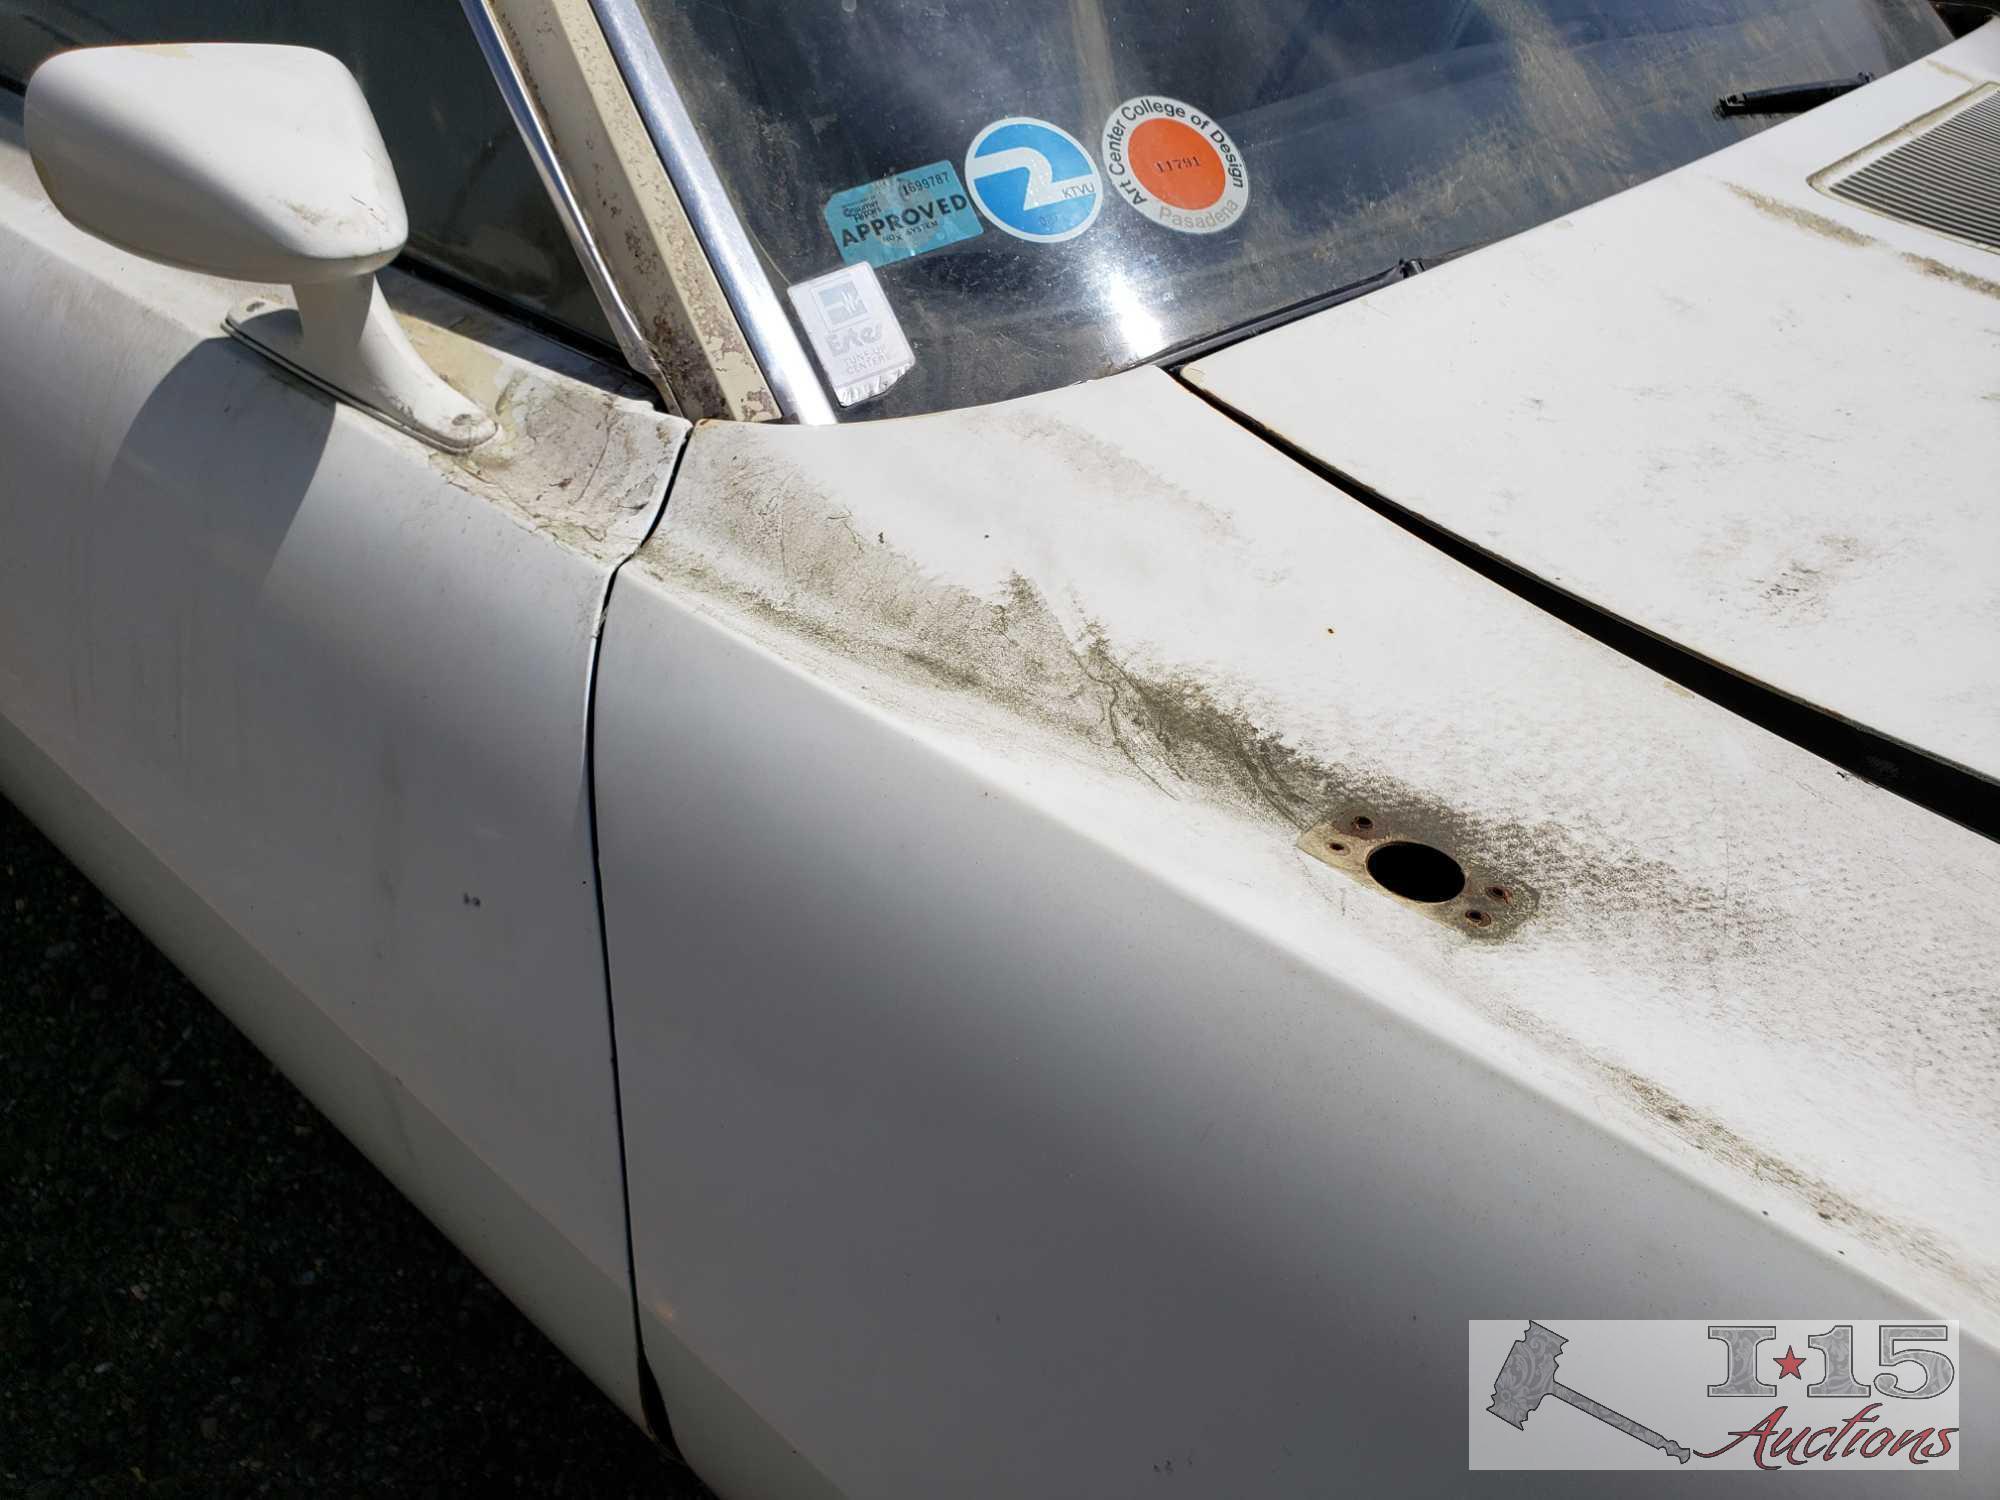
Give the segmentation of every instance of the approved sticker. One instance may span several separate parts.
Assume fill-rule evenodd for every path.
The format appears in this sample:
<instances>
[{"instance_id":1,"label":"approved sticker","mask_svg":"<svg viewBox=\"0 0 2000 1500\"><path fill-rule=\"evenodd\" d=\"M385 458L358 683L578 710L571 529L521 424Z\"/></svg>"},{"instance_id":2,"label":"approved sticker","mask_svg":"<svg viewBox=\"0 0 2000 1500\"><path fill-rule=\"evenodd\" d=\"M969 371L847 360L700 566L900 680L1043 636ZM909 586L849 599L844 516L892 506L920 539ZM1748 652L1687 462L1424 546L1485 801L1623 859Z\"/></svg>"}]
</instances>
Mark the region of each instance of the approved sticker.
<instances>
[{"instance_id":1,"label":"approved sticker","mask_svg":"<svg viewBox=\"0 0 2000 1500\"><path fill-rule=\"evenodd\" d=\"M823 213L844 262L864 260L878 267L914 257L981 234L983 229L952 163L941 160L924 167L896 173L832 195Z\"/></svg>"},{"instance_id":2,"label":"approved sticker","mask_svg":"<svg viewBox=\"0 0 2000 1500\"><path fill-rule=\"evenodd\" d=\"M1242 156L1226 131L1216 122L1184 102L1155 94L1125 100L1107 119L1102 138L1104 169L1113 193L1153 221L1184 233L1214 233L1230 227L1243 214L1249 199L1249 177Z\"/></svg>"}]
</instances>

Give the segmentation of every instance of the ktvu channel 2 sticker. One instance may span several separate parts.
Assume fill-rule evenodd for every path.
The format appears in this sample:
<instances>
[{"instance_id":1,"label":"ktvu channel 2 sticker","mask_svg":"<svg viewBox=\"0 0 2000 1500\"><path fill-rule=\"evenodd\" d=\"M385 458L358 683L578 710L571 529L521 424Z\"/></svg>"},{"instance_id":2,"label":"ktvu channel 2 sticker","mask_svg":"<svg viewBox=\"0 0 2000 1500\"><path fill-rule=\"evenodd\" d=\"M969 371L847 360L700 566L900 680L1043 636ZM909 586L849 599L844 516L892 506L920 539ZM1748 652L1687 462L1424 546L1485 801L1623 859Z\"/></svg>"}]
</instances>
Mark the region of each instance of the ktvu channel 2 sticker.
<instances>
[{"instance_id":1,"label":"ktvu channel 2 sticker","mask_svg":"<svg viewBox=\"0 0 2000 1500\"><path fill-rule=\"evenodd\" d=\"M1867 1471L1880 1479L1960 1468L1961 1352L1958 1324L1951 1320L1775 1319L1764 1321L1554 1319L1469 1322L1468 1467L1473 1470L1628 1470L1680 1472L1707 1469L1824 1473ZM1889 1494L1887 1485L1871 1481L1870 1494Z\"/></svg>"},{"instance_id":2,"label":"ktvu channel 2 sticker","mask_svg":"<svg viewBox=\"0 0 2000 1500\"><path fill-rule=\"evenodd\" d=\"M976 135L966 154L964 181L981 212L1005 233L1025 241L1057 243L1079 236L1094 223L1102 207L1101 177L1086 150L1073 136L1047 121L1011 116L989 124Z\"/></svg>"},{"instance_id":3,"label":"ktvu channel 2 sticker","mask_svg":"<svg viewBox=\"0 0 2000 1500\"><path fill-rule=\"evenodd\" d=\"M1108 117L1101 140L1106 171L1114 193L1147 217L1179 232L1207 234L1227 229L1242 216L1249 199L1249 177L1242 157L1228 133L1212 119L1182 101L1150 94L1125 101Z\"/></svg>"}]
</instances>

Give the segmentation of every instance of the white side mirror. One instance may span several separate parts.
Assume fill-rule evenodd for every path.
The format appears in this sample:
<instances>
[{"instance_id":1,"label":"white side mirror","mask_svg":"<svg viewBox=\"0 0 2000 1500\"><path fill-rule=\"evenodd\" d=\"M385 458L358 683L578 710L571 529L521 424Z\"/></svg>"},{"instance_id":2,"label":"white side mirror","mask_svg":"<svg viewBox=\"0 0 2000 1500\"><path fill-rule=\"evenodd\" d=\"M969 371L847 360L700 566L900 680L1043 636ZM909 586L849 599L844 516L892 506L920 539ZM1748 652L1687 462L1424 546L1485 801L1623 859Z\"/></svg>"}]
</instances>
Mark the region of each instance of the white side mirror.
<instances>
[{"instance_id":1,"label":"white side mirror","mask_svg":"<svg viewBox=\"0 0 2000 1500\"><path fill-rule=\"evenodd\" d=\"M416 353L380 293L373 273L398 255L407 236L407 216L388 153L358 84L338 59L312 49L265 45L200 44L91 48L52 56L29 79L24 127L35 168L54 206L78 228L141 256L220 277L292 284L299 307L232 322L232 329L299 373L444 448L462 452L494 435L493 419L440 379Z\"/></svg>"}]
</instances>

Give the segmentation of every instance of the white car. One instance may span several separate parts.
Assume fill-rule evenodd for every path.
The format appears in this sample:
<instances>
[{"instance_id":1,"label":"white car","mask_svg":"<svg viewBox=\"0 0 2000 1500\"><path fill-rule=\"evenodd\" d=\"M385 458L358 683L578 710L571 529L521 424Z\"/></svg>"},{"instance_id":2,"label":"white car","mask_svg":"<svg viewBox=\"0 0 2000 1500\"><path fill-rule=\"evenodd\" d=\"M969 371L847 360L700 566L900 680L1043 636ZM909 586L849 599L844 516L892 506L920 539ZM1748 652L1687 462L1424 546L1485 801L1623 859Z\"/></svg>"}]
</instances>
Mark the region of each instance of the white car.
<instances>
[{"instance_id":1,"label":"white car","mask_svg":"<svg viewBox=\"0 0 2000 1500\"><path fill-rule=\"evenodd\" d=\"M1901 1316L1954 1330L1965 1461L1932 1489L1992 1495L2000 1366L2000 24L1951 37L1920 0L1410 0L1400 4L585 0L256 7L27 0L1 17L0 409L0 786L610 1395L728 1497L1604 1494L1601 1475L1467 1472L1468 1320ZM1638 1446L1617 1494L1677 1493L1685 1470Z\"/></svg>"}]
</instances>

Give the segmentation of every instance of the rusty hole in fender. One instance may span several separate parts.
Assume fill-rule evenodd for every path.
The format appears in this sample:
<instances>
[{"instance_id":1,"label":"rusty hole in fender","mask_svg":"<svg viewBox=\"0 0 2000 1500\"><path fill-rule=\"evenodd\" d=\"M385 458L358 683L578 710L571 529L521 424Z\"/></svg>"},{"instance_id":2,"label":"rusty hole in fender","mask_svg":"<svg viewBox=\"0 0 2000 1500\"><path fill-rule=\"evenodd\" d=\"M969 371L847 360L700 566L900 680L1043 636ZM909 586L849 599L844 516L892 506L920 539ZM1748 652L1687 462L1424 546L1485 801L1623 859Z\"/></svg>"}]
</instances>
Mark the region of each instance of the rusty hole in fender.
<instances>
[{"instance_id":1,"label":"rusty hole in fender","mask_svg":"<svg viewBox=\"0 0 2000 1500\"><path fill-rule=\"evenodd\" d=\"M1452 900L1464 890L1466 883L1464 869L1450 855L1429 845L1410 841L1396 841L1383 844L1368 854L1366 865L1369 874L1382 888L1408 900L1429 904L1438 904Z\"/></svg>"}]
</instances>

